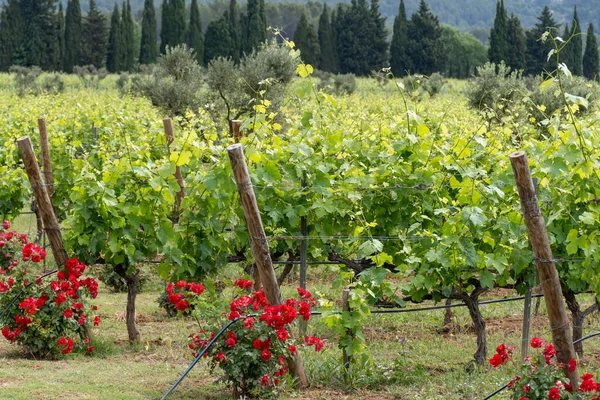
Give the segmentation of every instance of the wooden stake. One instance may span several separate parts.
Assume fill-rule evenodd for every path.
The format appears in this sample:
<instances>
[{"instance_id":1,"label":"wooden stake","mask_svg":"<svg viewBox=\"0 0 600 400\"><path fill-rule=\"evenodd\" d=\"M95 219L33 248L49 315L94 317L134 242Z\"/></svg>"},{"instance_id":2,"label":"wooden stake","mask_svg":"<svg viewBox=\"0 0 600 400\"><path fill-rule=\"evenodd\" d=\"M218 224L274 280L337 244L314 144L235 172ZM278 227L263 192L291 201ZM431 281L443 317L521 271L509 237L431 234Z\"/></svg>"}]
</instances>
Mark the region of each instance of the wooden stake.
<instances>
[{"instance_id":1,"label":"wooden stake","mask_svg":"<svg viewBox=\"0 0 600 400\"><path fill-rule=\"evenodd\" d=\"M63 266L67 260L67 255L63 245L60 227L52 206L51 201L41 176L41 172L35 156L34 150L29 136L25 136L17 140L17 144L36 200L37 206L40 211L43 221L45 229L53 254L57 266Z\"/></svg>"},{"instance_id":2,"label":"wooden stake","mask_svg":"<svg viewBox=\"0 0 600 400\"><path fill-rule=\"evenodd\" d=\"M176 195L176 203L177 211L179 211L181 207L181 203L185 195L185 188L181 170L181 166L176 166L175 177L180 187L180 191ZM167 150L169 155L171 154L170 146L174 140L174 130L171 118L167 118L163 120L163 124L166 137L167 146Z\"/></svg>"},{"instance_id":3,"label":"wooden stake","mask_svg":"<svg viewBox=\"0 0 600 400\"><path fill-rule=\"evenodd\" d=\"M46 122L45 118L39 118L38 123L39 130L42 155L42 161L44 178L47 186L47 193L51 199L54 192L53 178L50 155Z\"/></svg>"},{"instance_id":4,"label":"wooden stake","mask_svg":"<svg viewBox=\"0 0 600 400\"><path fill-rule=\"evenodd\" d=\"M231 123L232 131L235 143L239 143L240 139L244 136L242 131L240 129L242 124L242 120L232 120Z\"/></svg>"},{"instance_id":5,"label":"wooden stake","mask_svg":"<svg viewBox=\"0 0 600 400\"><path fill-rule=\"evenodd\" d=\"M236 182L246 221L251 240L253 254L260 279L262 283L267 300L272 305L282 304L283 302L273 265L267 240L255 195L252 186L244 154L242 145L235 144L227 148L231 164L234 178ZM308 381L303 366L300 354L297 352L294 360L288 360L288 365L291 373L297 380L297 385L303 388L308 386Z\"/></svg>"},{"instance_id":6,"label":"wooden stake","mask_svg":"<svg viewBox=\"0 0 600 400\"><path fill-rule=\"evenodd\" d=\"M351 358L347 353L345 347L343 349L343 364L345 371L345 379L346 385L348 382L348 378L347 373L350 366ZM342 311L344 312L348 312L350 311L349 302L349 296L350 290L346 288L343 292L342 303ZM347 334L348 332L350 330L347 330Z\"/></svg>"},{"instance_id":7,"label":"wooden stake","mask_svg":"<svg viewBox=\"0 0 600 400\"><path fill-rule=\"evenodd\" d=\"M568 377L573 388L579 388L579 378L578 371L569 372L569 362L576 357L572 340L572 335L564 301L558 273L555 266L544 219L538 206L538 202L527 159L524 152L520 151L511 154L510 158L516 181L522 209L539 274L540 281L544 295L552 333L553 343L556 349L558 362L563 363L566 376Z\"/></svg>"}]
</instances>

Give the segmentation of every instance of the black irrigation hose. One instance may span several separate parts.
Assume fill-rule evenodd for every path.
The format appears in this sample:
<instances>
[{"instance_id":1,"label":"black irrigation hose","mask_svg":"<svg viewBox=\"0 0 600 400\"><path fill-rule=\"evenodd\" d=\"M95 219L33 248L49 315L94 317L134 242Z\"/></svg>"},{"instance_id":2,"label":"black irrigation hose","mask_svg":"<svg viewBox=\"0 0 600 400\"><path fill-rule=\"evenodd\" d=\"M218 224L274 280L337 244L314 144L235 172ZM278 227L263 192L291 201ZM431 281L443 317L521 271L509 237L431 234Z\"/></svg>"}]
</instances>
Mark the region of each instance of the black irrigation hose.
<instances>
[{"instance_id":1,"label":"black irrigation hose","mask_svg":"<svg viewBox=\"0 0 600 400\"><path fill-rule=\"evenodd\" d=\"M0 315L0 321L2 320L8 311L9 311L19 298L25 291L28 287L35 283L36 283L37 280L42 279L50 275L54 274L58 272L58 269L55 269L44 274L37 278L32 282L29 283L20 290L13 298L7 307Z\"/></svg>"},{"instance_id":2,"label":"black irrigation hose","mask_svg":"<svg viewBox=\"0 0 600 400\"><path fill-rule=\"evenodd\" d=\"M501 392L509 386L509 382L492 393L486 396L483 400L488 400L490 399ZM600 336L600 332L595 332L597 333L590 334L579 339L574 341L573 343L574 345L584 341L591 338L598 336Z\"/></svg>"}]
</instances>

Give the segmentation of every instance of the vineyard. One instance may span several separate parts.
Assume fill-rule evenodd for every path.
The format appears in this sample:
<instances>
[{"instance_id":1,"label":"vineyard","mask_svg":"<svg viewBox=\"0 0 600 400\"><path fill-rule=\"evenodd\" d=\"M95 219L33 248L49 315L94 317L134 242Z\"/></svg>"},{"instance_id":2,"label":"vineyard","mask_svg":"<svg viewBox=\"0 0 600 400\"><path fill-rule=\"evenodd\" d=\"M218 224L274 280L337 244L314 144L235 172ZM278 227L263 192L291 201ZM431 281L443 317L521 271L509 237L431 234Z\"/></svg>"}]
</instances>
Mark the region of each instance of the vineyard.
<instances>
[{"instance_id":1,"label":"vineyard","mask_svg":"<svg viewBox=\"0 0 600 400\"><path fill-rule=\"evenodd\" d=\"M524 119L512 111L495 118L469 107L465 94L468 82L448 81L442 93L430 96L411 91L396 80L360 79L355 93L336 95L320 90L308 71L300 69L278 110L265 98L256 100L252 116L242 120L239 137L202 109L173 117L174 138L165 135L164 113L144 98L120 95L108 82L97 88L69 87L64 93L20 96L8 87L9 76L0 76L0 176L0 216L34 240L37 232L35 215L29 212L33 193L16 140L29 134L41 165L38 118L46 118L52 173L52 201L67 253L89 266L91 274L106 275L109 270L124 280L124 293L114 293L103 279L97 299L104 324L91 330L97 354L67 356L66 360L38 360L4 342L0 346L0 385L10 398L97 398L97 391L109 390L104 398L160 398L191 362L187 335L213 323L236 297L232 282L243 279L263 281L251 249L260 238L250 235L227 150L238 139L242 146L279 286L285 298L294 296L298 285L314 295L313 317L292 330L323 338L324 350L301 352L310 388L294 393L291 379L274 390L280 398L467 399L482 398L513 379L509 372L488 365L497 344L509 343L521 350L524 297L540 294L537 262L531 247L509 154L519 150L526 152L559 278L571 321L573 340L598 331L597 295L600 291L600 152L600 131L595 110L584 115L582 99L575 97L542 124L533 113ZM227 398L232 397L214 366L201 360L169 398ZM155 303L169 282L201 282L206 287L190 317L183 305L170 316ZM575 347L582 369L594 373L600 366L600 341L593 339ZM530 337L553 339L543 300L532 313ZM484 301L517 298L521 300L495 304ZM436 305L440 310L405 312ZM141 291L142 276L149 280Z\"/></svg>"}]
</instances>

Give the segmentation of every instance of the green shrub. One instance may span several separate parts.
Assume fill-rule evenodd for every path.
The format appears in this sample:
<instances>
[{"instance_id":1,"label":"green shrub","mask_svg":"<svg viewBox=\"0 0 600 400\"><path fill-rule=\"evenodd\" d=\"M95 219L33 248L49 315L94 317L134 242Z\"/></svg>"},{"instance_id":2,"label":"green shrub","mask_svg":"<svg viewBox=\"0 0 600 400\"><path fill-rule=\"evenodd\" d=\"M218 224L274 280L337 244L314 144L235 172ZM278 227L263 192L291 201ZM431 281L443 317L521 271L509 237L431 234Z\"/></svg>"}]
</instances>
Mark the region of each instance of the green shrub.
<instances>
[{"instance_id":1,"label":"green shrub","mask_svg":"<svg viewBox=\"0 0 600 400\"><path fill-rule=\"evenodd\" d=\"M549 86L541 86L542 79L538 77L535 87L530 97L531 101L529 109L532 117L537 121L543 121L549 118L556 112L564 108L565 104L557 81L552 82ZM595 82L589 81L582 77L575 76L571 77L566 77L562 79L563 89L567 98L567 103L572 103L577 100L570 96L575 96L587 100L588 107L580 106L578 113L584 114L589 112L595 105L600 97L600 86Z\"/></svg>"},{"instance_id":2,"label":"green shrub","mask_svg":"<svg viewBox=\"0 0 600 400\"><path fill-rule=\"evenodd\" d=\"M15 86L19 95L22 96L28 94L37 94L40 90L37 83L37 79L41 74L41 70L38 66L28 67L17 66L13 66L8 70L15 75Z\"/></svg>"},{"instance_id":3,"label":"green shrub","mask_svg":"<svg viewBox=\"0 0 600 400\"><path fill-rule=\"evenodd\" d=\"M108 74L107 68L102 68L98 69L93 65L87 65L85 66L75 66L73 69L74 73L78 76L82 83L85 88L93 88L98 89L100 81L106 78Z\"/></svg>"},{"instance_id":4,"label":"green shrub","mask_svg":"<svg viewBox=\"0 0 600 400\"><path fill-rule=\"evenodd\" d=\"M60 74L56 73L51 73L53 74L48 74L43 76L41 83L41 89L45 92L49 94L56 94L64 92L65 88L65 83L63 78Z\"/></svg>"},{"instance_id":5,"label":"green shrub","mask_svg":"<svg viewBox=\"0 0 600 400\"><path fill-rule=\"evenodd\" d=\"M202 68L195 59L194 51L185 45L181 45L173 47L167 47L166 54L162 55L153 71L153 75L140 75L132 79L131 89L132 93L147 97L151 100L153 104L175 114L180 115L184 114L187 109L197 110L202 104L202 100L200 91L204 84Z\"/></svg>"},{"instance_id":6,"label":"green shrub","mask_svg":"<svg viewBox=\"0 0 600 400\"><path fill-rule=\"evenodd\" d=\"M522 71L513 71L502 62L501 64L488 63L478 68L476 77L470 80L466 91L466 95L470 106L476 109L490 111L492 116L498 119L507 114L515 112L528 93L525 83L522 79Z\"/></svg>"},{"instance_id":7,"label":"green shrub","mask_svg":"<svg viewBox=\"0 0 600 400\"><path fill-rule=\"evenodd\" d=\"M355 91L357 86L355 74L334 74L323 71L314 71L316 72L312 75L320 79L318 86L318 88L328 93L332 93L338 95L351 94Z\"/></svg>"},{"instance_id":8,"label":"green shrub","mask_svg":"<svg viewBox=\"0 0 600 400\"><path fill-rule=\"evenodd\" d=\"M418 74L407 76L401 80L403 84L406 92L416 99L421 99L427 96L434 97L441 92L446 82L444 78L441 74L437 72L428 77Z\"/></svg>"}]
</instances>

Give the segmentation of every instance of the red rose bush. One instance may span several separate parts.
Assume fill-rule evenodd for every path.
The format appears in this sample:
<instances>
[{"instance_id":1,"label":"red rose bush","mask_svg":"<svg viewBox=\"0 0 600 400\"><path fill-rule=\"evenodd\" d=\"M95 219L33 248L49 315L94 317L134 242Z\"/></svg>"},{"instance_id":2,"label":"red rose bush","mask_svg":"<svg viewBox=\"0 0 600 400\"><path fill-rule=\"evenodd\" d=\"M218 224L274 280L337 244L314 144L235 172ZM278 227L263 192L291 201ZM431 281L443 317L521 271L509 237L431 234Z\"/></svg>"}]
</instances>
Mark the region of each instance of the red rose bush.
<instances>
[{"instance_id":1,"label":"red rose bush","mask_svg":"<svg viewBox=\"0 0 600 400\"><path fill-rule=\"evenodd\" d=\"M0 311L8 310L0 324L2 335L9 342L18 344L37 357L53 357L68 354L76 350L91 353L94 349L90 345L89 328L92 324L96 326L100 324L100 316L94 314L98 307L89 305L86 299L96 297L98 293L98 283L92 278L83 276L86 267L75 258L69 259L56 275L49 276L43 280L34 273L37 264L44 260L47 252L36 244L28 242L27 236L10 230L10 223L6 220L0 228ZM9 305L22 289L25 289L12 306Z\"/></svg>"},{"instance_id":2,"label":"red rose bush","mask_svg":"<svg viewBox=\"0 0 600 400\"><path fill-rule=\"evenodd\" d=\"M523 360L514 379L507 385L511 391L511 399L518 400L549 400L582 399L600 400L600 384L595 381L592 374L585 374L581 376L579 392L575 393L563 369L564 365L556 362L556 351L552 343L545 343L541 338L534 337L529 343L536 354ZM496 368L503 364L507 364L514 347L508 347L502 344L497 347L496 352L489 360L492 367ZM577 361L573 359L568 363L568 369L572 372L577 368Z\"/></svg>"},{"instance_id":3,"label":"red rose bush","mask_svg":"<svg viewBox=\"0 0 600 400\"><path fill-rule=\"evenodd\" d=\"M236 395L254 395L274 390L285 379L289 372L287 361L295 357L300 346L313 347L315 351L320 351L324 345L319 338L308 336L298 341L292 338L291 331L293 323L300 318L307 322L311 317L311 307L317 304L309 291L298 288L298 298L289 298L281 305L269 305L263 290L258 290L248 294L248 290L253 287L253 282L245 280L236 280L235 285L239 295L229 304L229 310L221 315L211 329L202 329L197 333L189 336L189 346L195 357L208 346L209 342L216 336L218 330L231 321L236 321L211 347L203 356L210 360L212 368L219 367L224 372L225 380L232 384ZM170 302L175 305L182 313L186 311L186 306L193 302L197 304L196 310L202 309L197 300L202 292L201 285L181 281L166 287Z\"/></svg>"}]
</instances>

